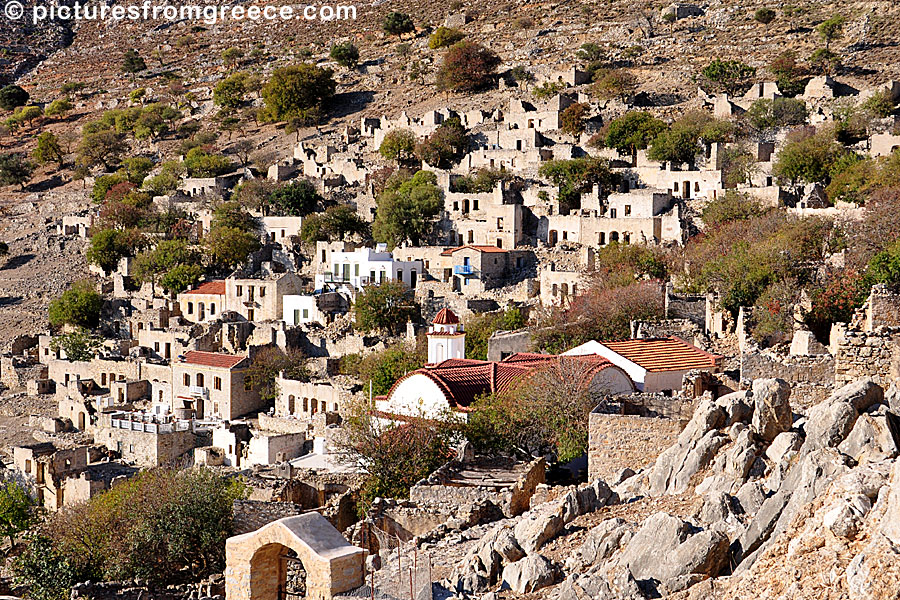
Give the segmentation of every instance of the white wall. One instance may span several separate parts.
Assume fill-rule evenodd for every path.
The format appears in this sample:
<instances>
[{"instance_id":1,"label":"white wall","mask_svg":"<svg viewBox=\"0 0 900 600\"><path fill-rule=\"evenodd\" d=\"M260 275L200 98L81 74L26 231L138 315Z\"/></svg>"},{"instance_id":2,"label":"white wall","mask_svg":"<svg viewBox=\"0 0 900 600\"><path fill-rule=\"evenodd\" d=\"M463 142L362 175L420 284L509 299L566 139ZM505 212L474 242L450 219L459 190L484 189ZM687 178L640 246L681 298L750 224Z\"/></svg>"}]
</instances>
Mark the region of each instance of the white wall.
<instances>
[{"instance_id":1,"label":"white wall","mask_svg":"<svg viewBox=\"0 0 900 600\"><path fill-rule=\"evenodd\" d=\"M414 373L399 383L389 398L385 401L376 402L376 408L381 411L405 416L434 418L442 416L442 414L451 408L444 393L431 378L421 373Z\"/></svg>"},{"instance_id":2,"label":"white wall","mask_svg":"<svg viewBox=\"0 0 900 600\"><path fill-rule=\"evenodd\" d=\"M313 322L324 323L324 319L322 314L317 307L315 296L297 295L285 295L282 300L283 304L283 321L290 326ZM298 312L295 316L295 311L300 311Z\"/></svg>"}]
</instances>

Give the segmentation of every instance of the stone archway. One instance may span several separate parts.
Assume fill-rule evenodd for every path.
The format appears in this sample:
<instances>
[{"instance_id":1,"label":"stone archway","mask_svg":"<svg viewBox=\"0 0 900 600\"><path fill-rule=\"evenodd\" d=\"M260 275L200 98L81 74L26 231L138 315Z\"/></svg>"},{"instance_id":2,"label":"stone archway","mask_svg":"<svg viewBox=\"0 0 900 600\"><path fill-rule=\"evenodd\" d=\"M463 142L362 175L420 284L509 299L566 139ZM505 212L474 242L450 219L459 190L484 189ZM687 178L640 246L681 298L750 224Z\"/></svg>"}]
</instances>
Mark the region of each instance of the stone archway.
<instances>
[{"instance_id":1,"label":"stone archway","mask_svg":"<svg viewBox=\"0 0 900 600\"><path fill-rule=\"evenodd\" d=\"M360 586L364 583L364 555L362 549L351 545L320 513L308 513L275 521L253 532L229 538L226 543L226 600L281 600L279 590L284 590L287 573L287 558L294 553L306 574L306 597L312 600L330 600L333 596Z\"/></svg>"}]
</instances>

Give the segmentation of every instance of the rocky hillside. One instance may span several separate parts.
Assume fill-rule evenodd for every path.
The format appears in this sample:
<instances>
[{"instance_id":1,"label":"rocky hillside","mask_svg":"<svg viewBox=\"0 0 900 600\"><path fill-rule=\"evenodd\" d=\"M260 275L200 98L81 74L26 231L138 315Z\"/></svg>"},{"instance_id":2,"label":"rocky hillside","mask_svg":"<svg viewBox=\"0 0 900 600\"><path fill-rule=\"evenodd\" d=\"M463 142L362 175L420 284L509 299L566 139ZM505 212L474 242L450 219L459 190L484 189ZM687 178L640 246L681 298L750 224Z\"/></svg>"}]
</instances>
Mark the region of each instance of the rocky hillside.
<instances>
[{"instance_id":1,"label":"rocky hillside","mask_svg":"<svg viewBox=\"0 0 900 600\"><path fill-rule=\"evenodd\" d=\"M455 561L443 583L454 592L475 596L499 589L561 600L595 598L631 600L665 597L687 600L715 598L896 598L900 534L900 470L894 411L900 409L900 395L894 387L886 393L870 380L860 380L841 389L802 416L790 412L791 389L783 380L755 380L752 389L702 401L676 443L660 456L653 466L611 485L598 480L533 508L522 516L459 532L442 530L424 546L437 564Z\"/></svg>"}]
</instances>

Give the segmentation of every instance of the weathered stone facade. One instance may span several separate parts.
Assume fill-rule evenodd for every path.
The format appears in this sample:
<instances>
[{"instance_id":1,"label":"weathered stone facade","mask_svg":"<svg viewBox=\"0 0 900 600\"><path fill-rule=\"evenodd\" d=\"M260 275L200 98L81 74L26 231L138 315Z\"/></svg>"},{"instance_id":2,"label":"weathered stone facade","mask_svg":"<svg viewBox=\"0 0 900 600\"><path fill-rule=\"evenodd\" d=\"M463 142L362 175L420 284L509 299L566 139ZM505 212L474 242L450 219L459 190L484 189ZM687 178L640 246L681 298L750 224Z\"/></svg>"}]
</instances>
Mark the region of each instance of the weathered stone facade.
<instances>
[{"instance_id":1,"label":"weathered stone facade","mask_svg":"<svg viewBox=\"0 0 900 600\"><path fill-rule=\"evenodd\" d=\"M652 464L662 451L675 442L684 425L683 421L668 418L606 413L594 411L589 415L588 465L589 482L598 479L610 480L622 469L629 468L634 470Z\"/></svg>"},{"instance_id":2,"label":"weathered stone facade","mask_svg":"<svg viewBox=\"0 0 900 600\"><path fill-rule=\"evenodd\" d=\"M741 352L741 381L749 381L765 378L778 378L789 382L792 388L791 403L796 408L807 408L821 401L831 394L836 372L836 360L829 354L806 356L778 355L773 352L754 347L749 351Z\"/></svg>"},{"instance_id":3,"label":"weathered stone facade","mask_svg":"<svg viewBox=\"0 0 900 600\"><path fill-rule=\"evenodd\" d=\"M874 332L846 331L837 345L834 369L834 382L837 388L862 377L870 377L880 384L886 387L896 378L894 365L900 341L900 327L883 327Z\"/></svg>"}]
</instances>

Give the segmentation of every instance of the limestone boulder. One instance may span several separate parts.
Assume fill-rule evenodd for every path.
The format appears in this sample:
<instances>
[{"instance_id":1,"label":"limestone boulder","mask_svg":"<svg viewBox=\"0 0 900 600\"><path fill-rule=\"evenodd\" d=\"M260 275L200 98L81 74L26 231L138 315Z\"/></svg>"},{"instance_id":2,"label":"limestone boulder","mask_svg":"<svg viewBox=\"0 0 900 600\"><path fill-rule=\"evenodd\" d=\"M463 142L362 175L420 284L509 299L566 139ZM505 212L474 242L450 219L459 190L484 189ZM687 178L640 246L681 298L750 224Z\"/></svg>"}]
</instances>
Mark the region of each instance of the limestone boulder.
<instances>
[{"instance_id":1,"label":"limestone boulder","mask_svg":"<svg viewBox=\"0 0 900 600\"><path fill-rule=\"evenodd\" d=\"M896 545L900 545L900 461L896 461L891 471L890 484L890 490L888 494L887 505L885 514L881 521L881 531L890 541Z\"/></svg>"},{"instance_id":2,"label":"limestone boulder","mask_svg":"<svg viewBox=\"0 0 900 600\"><path fill-rule=\"evenodd\" d=\"M627 568L620 567L607 572L584 574L571 574L559 587L558 600L582 600L589 599L616 600L645 600L646 596L642 592L634 578Z\"/></svg>"},{"instance_id":3,"label":"limestone boulder","mask_svg":"<svg viewBox=\"0 0 900 600\"><path fill-rule=\"evenodd\" d=\"M620 518L606 519L589 530L582 544L566 562L567 571L583 571L593 566L598 565L610 558L619 547L630 539L630 530L627 522Z\"/></svg>"},{"instance_id":4,"label":"limestone boulder","mask_svg":"<svg viewBox=\"0 0 900 600\"><path fill-rule=\"evenodd\" d=\"M539 554L531 554L516 562L508 564L503 570L502 579L503 586L519 594L528 594L554 584L558 580L559 570L553 562Z\"/></svg>"},{"instance_id":5,"label":"limestone boulder","mask_svg":"<svg viewBox=\"0 0 900 600\"><path fill-rule=\"evenodd\" d=\"M805 428L806 436L805 448L814 449L838 446L851 432L860 413L875 405L883 402L884 396L883 389L871 379L863 379L844 386L822 402L810 408Z\"/></svg>"},{"instance_id":6,"label":"limestone boulder","mask_svg":"<svg viewBox=\"0 0 900 600\"><path fill-rule=\"evenodd\" d=\"M562 530L565 525L562 515L555 513L540 513L526 516L517 523L514 530L514 536L520 548L528 554L534 553L547 542L557 536Z\"/></svg>"},{"instance_id":7,"label":"limestone boulder","mask_svg":"<svg viewBox=\"0 0 900 600\"><path fill-rule=\"evenodd\" d=\"M765 452L767 458L777 465L794 454L801 447L803 440L802 436L795 432L790 432L786 431L781 433L774 438Z\"/></svg>"},{"instance_id":8,"label":"limestone boulder","mask_svg":"<svg viewBox=\"0 0 900 600\"><path fill-rule=\"evenodd\" d=\"M749 423L753 412L753 394L748 390L730 393L722 396L717 399L715 404L721 408L725 414L725 426L729 426L737 423Z\"/></svg>"},{"instance_id":9,"label":"limestone boulder","mask_svg":"<svg viewBox=\"0 0 900 600\"><path fill-rule=\"evenodd\" d=\"M886 417L882 415L863 414L859 416L847 437L839 444L838 449L858 462L883 460L897 457L898 450L888 427Z\"/></svg>"},{"instance_id":10,"label":"limestone boulder","mask_svg":"<svg viewBox=\"0 0 900 600\"><path fill-rule=\"evenodd\" d=\"M791 390L790 386L786 381L779 379L759 379L754 381L752 386L754 407L752 417L752 428L756 434L766 442L771 442L777 435L790 429L792 424L792 414L789 401Z\"/></svg>"},{"instance_id":11,"label":"limestone boulder","mask_svg":"<svg viewBox=\"0 0 900 600\"><path fill-rule=\"evenodd\" d=\"M646 519L638 530L625 546L617 562L622 566L627 567L637 581L656 582L668 590L668 584L674 584L676 579L691 575L714 576L721 572L728 563L730 557L728 537L720 531L712 529L696 530L690 523L665 513L658 513Z\"/></svg>"}]
</instances>

